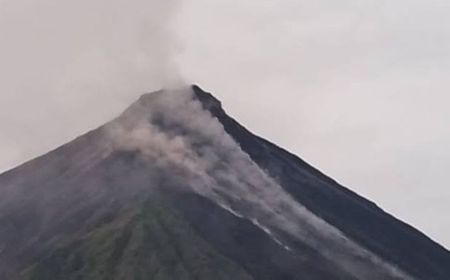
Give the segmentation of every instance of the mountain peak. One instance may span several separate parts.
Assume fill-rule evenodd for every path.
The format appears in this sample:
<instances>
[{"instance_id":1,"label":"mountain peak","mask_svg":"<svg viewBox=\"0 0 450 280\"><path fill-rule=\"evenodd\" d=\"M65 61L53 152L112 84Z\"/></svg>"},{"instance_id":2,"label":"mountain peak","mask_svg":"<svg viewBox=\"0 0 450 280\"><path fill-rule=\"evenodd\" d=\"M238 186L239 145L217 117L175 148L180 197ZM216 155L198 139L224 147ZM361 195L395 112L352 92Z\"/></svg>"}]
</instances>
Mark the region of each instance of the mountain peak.
<instances>
[{"instance_id":1,"label":"mountain peak","mask_svg":"<svg viewBox=\"0 0 450 280\"><path fill-rule=\"evenodd\" d=\"M210 111L213 115L217 115L217 113L222 112L223 112L222 104L220 100L219 100L210 93L205 91L199 86L194 84L191 87L193 91L194 95L194 97L198 99L202 104L204 109Z\"/></svg>"},{"instance_id":2,"label":"mountain peak","mask_svg":"<svg viewBox=\"0 0 450 280\"><path fill-rule=\"evenodd\" d=\"M292 154L253 134L225 113L219 100L195 84L184 88L163 90L143 95L119 117L105 125L37 159L27 166L0 176L0 279L13 280L80 279L147 279L290 280L307 279L386 280L450 279L450 253L416 230L392 217L368 201L339 185Z\"/></svg>"},{"instance_id":3,"label":"mountain peak","mask_svg":"<svg viewBox=\"0 0 450 280\"><path fill-rule=\"evenodd\" d=\"M180 103L198 100L201 104L203 109L210 112L214 116L225 114L224 110L223 110L221 101L216 98L213 94L204 90L199 86L195 84L189 86L170 89L162 89L154 92L148 93L141 95L137 102L131 105L129 109L134 108L138 105L138 106L155 109L155 107L160 107L166 105L160 103Z\"/></svg>"}]
</instances>

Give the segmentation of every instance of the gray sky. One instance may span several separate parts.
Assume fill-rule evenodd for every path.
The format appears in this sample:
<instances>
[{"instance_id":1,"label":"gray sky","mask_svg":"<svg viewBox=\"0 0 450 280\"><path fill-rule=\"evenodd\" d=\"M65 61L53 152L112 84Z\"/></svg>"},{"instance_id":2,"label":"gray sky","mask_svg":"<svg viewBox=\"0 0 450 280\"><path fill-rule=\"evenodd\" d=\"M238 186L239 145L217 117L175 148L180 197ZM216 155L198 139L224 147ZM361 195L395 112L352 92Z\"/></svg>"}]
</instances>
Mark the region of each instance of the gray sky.
<instances>
[{"instance_id":1,"label":"gray sky","mask_svg":"<svg viewBox=\"0 0 450 280\"><path fill-rule=\"evenodd\" d=\"M450 248L450 220L446 215L450 210L449 168L450 164L450 96L447 92L450 87L450 2L442 0L345 0L341 1L273 0L184 0L132 0L125 2L117 0L63 1L41 0L0 0L0 170L5 170L58 146L114 117L142 93L184 81L197 83L221 98L228 112L252 130L297 154L345 185L376 202L385 209L422 230L438 241Z\"/></svg>"}]
</instances>

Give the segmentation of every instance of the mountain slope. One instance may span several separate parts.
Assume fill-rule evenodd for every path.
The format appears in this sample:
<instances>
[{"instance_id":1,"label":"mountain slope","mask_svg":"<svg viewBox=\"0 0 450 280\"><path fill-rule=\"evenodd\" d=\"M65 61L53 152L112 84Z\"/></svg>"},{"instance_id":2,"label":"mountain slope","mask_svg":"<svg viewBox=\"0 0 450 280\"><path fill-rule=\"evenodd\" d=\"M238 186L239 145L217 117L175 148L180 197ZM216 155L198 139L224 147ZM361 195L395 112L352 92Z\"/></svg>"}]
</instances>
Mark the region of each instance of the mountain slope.
<instances>
[{"instance_id":1,"label":"mountain slope","mask_svg":"<svg viewBox=\"0 0 450 280\"><path fill-rule=\"evenodd\" d=\"M313 212L386 259L395 263L423 279L450 279L450 259L448 251L415 229L391 216L371 202L346 189L330 178L321 173L297 157L265 140L252 134L225 113L220 104L212 95L201 90L198 86L192 87L199 98L210 104L208 108L214 116L218 118L226 130L253 160L273 177L278 179L282 187Z\"/></svg>"},{"instance_id":2,"label":"mountain slope","mask_svg":"<svg viewBox=\"0 0 450 280\"><path fill-rule=\"evenodd\" d=\"M30 279L125 279L248 279L252 279L245 271L233 262L220 254L206 242L198 236L182 218L165 204L159 195L150 198L142 205L136 209L123 213L112 221L100 226L80 237L51 252L26 272Z\"/></svg>"},{"instance_id":3,"label":"mountain slope","mask_svg":"<svg viewBox=\"0 0 450 280\"><path fill-rule=\"evenodd\" d=\"M247 131L223 111L220 102L196 86L189 89L165 91L144 95L115 120L45 155L0 176L0 279L12 280L79 279L315 279L450 279L450 253L414 229L390 216L371 203L339 185L300 159Z\"/></svg>"}]
</instances>

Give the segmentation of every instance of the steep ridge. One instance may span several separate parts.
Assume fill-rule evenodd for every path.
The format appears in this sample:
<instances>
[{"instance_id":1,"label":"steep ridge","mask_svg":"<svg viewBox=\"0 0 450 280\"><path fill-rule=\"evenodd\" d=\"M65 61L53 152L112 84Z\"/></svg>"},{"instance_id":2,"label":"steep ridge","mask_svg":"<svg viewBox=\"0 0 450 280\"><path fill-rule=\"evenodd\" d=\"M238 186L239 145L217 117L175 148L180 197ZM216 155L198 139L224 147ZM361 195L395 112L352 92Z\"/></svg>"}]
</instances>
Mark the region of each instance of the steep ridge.
<instances>
[{"instance_id":1,"label":"steep ridge","mask_svg":"<svg viewBox=\"0 0 450 280\"><path fill-rule=\"evenodd\" d=\"M223 125L226 131L257 164L279 182L282 187L310 210L385 259L390 261L421 279L450 279L450 252L417 230L386 213L371 202L350 191L294 155L259 137L254 135L225 113L220 102L209 93L205 92L199 87L194 85L193 89L197 97L203 102L205 109L209 110Z\"/></svg>"},{"instance_id":2,"label":"steep ridge","mask_svg":"<svg viewBox=\"0 0 450 280\"><path fill-rule=\"evenodd\" d=\"M0 279L12 280L79 279L271 279L365 279L448 279L449 253L417 231L386 214L376 206L339 185L296 157L247 131L224 112L219 101L194 85L191 89L161 91L143 96L115 120L49 153L0 176Z\"/></svg>"}]
</instances>

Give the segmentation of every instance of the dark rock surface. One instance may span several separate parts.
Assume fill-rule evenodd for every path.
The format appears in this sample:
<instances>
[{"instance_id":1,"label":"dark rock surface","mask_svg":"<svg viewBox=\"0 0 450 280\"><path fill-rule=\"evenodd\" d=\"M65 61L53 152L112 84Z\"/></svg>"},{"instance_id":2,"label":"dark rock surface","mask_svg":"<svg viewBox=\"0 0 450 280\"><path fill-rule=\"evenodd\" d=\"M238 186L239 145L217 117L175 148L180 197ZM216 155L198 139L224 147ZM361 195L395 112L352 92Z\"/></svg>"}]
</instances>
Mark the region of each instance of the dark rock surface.
<instances>
[{"instance_id":1,"label":"dark rock surface","mask_svg":"<svg viewBox=\"0 0 450 280\"><path fill-rule=\"evenodd\" d=\"M199 191L202 172L192 174L177 165L167 165L163 149L155 153L129 144L133 141L165 147L166 142L172 142L173 156L177 156L184 142L179 142L179 136L186 140L192 129L164 117L165 111L148 121L166 136L151 140L141 133L138 138L126 138L126 149L118 149L110 142L111 130L117 119L47 154L0 175L0 280L61 280L195 279L272 280L295 279L316 280L355 279L368 280L359 275L376 275L369 279L407 279L450 280L450 253L418 231L389 215L375 205L340 185L294 155L251 133L226 114L218 100L197 86L192 86L194 96L213 117L217 118L225 131L257 166L277 182L295 201L344 234L350 240L380 260L374 261L363 252L360 256L365 271L354 271L358 266L344 266L313 240L327 240L315 236L299 238L292 233L271 225L272 216L260 221L250 216L258 211L242 197L221 196L222 193L232 193L237 184L249 184L237 175L233 184L227 181L213 180L218 186L210 192ZM217 169L231 163L223 152L214 150L209 138L195 138L190 147L209 160L217 151L219 166L213 165L204 170L222 175ZM161 92L143 97L118 119L128 126L143 116L132 114L154 103L165 92ZM354 256L354 252L337 252L343 256ZM391 274L384 264L400 272ZM216 130L215 123L207 121L206 125ZM257 186L248 186L255 189L255 197L259 195ZM284 212L278 209L276 213L283 218ZM308 224L298 220L307 230ZM198 129L198 124L193 118L194 127ZM336 250L348 247L336 246Z\"/></svg>"}]
</instances>

